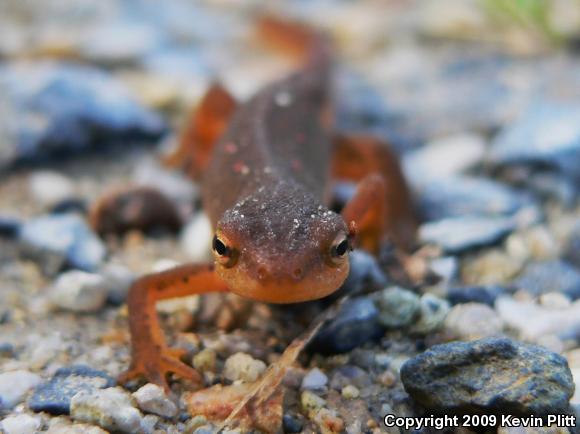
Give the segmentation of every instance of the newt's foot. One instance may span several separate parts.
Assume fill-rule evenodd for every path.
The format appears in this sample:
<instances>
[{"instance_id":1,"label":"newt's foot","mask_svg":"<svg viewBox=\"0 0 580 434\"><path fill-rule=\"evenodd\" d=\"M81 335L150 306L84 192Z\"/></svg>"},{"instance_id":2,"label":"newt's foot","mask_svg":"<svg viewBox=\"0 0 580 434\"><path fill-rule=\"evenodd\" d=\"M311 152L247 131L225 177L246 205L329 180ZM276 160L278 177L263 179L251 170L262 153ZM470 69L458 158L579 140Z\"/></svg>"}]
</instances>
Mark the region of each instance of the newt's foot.
<instances>
[{"instance_id":1,"label":"newt's foot","mask_svg":"<svg viewBox=\"0 0 580 434\"><path fill-rule=\"evenodd\" d=\"M186 352L181 349L164 349L155 354L148 355L148 357L134 358L131 363L130 368L118 377L118 382L122 384L139 377L143 377L148 381L163 387L166 393L170 393L170 389L166 379L167 374L171 372L187 380L197 383L202 383L202 377L197 370L183 363L179 358Z\"/></svg>"}]
</instances>

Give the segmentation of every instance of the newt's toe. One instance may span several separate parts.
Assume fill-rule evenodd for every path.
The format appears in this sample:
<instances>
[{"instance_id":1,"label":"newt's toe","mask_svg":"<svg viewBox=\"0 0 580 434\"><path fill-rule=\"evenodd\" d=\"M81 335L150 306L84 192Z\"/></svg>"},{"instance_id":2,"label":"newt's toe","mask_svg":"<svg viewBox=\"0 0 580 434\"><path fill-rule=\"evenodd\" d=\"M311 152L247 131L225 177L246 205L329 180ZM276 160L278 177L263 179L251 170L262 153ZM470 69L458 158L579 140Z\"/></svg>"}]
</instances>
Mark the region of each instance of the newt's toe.
<instances>
[{"instance_id":1,"label":"newt's toe","mask_svg":"<svg viewBox=\"0 0 580 434\"><path fill-rule=\"evenodd\" d=\"M123 373L118 378L118 383L123 384L136 378L143 377L149 382L163 387L168 394L170 390L166 378L169 373L173 373L182 378L195 383L202 383L202 377L197 370L187 365L180 360L178 356L183 354L182 350L168 349L159 354L155 358L144 361L134 361L129 369Z\"/></svg>"}]
</instances>

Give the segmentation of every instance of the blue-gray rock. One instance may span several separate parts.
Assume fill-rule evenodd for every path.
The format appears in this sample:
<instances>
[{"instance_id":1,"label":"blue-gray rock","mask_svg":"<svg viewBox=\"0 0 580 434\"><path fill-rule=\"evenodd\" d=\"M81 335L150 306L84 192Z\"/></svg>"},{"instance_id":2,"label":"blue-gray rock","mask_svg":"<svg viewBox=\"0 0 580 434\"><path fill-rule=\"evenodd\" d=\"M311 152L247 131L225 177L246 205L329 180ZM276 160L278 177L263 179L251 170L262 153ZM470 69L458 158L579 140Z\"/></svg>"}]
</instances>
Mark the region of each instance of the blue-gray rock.
<instances>
[{"instance_id":1,"label":"blue-gray rock","mask_svg":"<svg viewBox=\"0 0 580 434\"><path fill-rule=\"evenodd\" d=\"M523 272L512 284L516 288L524 290L536 296L550 292L562 292L574 300L580 298L580 271L565 261L559 260L553 260L551 261L531 263L525 268Z\"/></svg>"},{"instance_id":2,"label":"blue-gray rock","mask_svg":"<svg viewBox=\"0 0 580 434\"><path fill-rule=\"evenodd\" d=\"M301 386L302 389L311 390L320 390L325 388L328 382L328 377L321 370L317 368L312 368L304 377Z\"/></svg>"},{"instance_id":3,"label":"blue-gray rock","mask_svg":"<svg viewBox=\"0 0 580 434\"><path fill-rule=\"evenodd\" d=\"M94 271L102 262L106 253L105 246L92 231L81 217L75 214L59 214L38 217L27 222L22 227L20 233L20 240L25 250L39 252L45 251L62 257L66 264L72 267L88 271Z\"/></svg>"},{"instance_id":4,"label":"blue-gray rock","mask_svg":"<svg viewBox=\"0 0 580 434\"><path fill-rule=\"evenodd\" d=\"M358 249L351 252L350 257L350 269L349 274L343 285L343 290L350 294L353 294L363 289L369 291L374 289L378 289L387 285L388 279L385 273L377 261L376 257L364 251Z\"/></svg>"},{"instance_id":5,"label":"blue-gray rock","mask_svg":"<svg viewBox=\"0 0 580 434\"><path fill-rule=\"evenodd\" d=\"M351 365L342 365L334 370L332 374L329 386L332 389L340 391L347 385L353 385L360 389L362 389L371 385L372 381L368 373L364 370L357 366Z\"/></svg>"},{"instance_id":6,"label":"blue-gray rock","mask_svg":"<svg viewBox=\"0 0 580 434\"><path fill-rule=\"evenodd\" d=\"M0 216L0 237L14 238L18 235L20 228L21 224L19 220L15 218L4 216Z\"/></svg>"},{"instance_id":7,"label":"blue-gray rock","mask_svg":"<svg viewBox=\"0 0 580 434\"><path fill-rule=\"evenodd\" d=\"M288 413L283 415L282 425L283 423L283 429L284 433L298 433L302 431L304 425L303 421L296 416Z\"/></svg>"},{"instance_id":8,"label":"blue-gray rock","mask_svg":"<svg viewBox=\"0 0 580 434\"><path fill-rule=\"evenodd\" d=\"M12 344L4 342L0 342L0 357L5 357L7 358L14 357L16 353L14 346Z\"/></svg>"},{"instance_id":9,"label":"blue-gray rock","mask_svg":"<svg viewBox=\"0 0 580 434\"><path fill-rule=\"evenodd\" d=\"M452 282L458 277L459 267L459 261L457 257L453 256L444 256L432 260L430 264L431 271L441 278L440 284L444 285L448 285Z\"/></svg>"},{"instance_id":10,"label":"blue-gray rock","mask_svg":"<svg viewBox=\"0 0 580 434\"><path fill-rule=\"evenodd\" d=\"M426 335L435 331L441 328L450 309L450 306L448 301L429 293L424 293L420 299L419 312L417 321L413 322L409 329L409 333Z\"/></svg>"},{"instance_id":11,"label":"blue-gray rock","mask_svg":"<svg viewBox=\"0 0 580 434\"><path fill-rule=\"evenodd\" d=\"M165 132L166 126L161 117L151 111L140 106L126 88L105 72L88 66L42 62L21 62L0 66L0 93L3 97L0 106L0 168L21 161L41 160L65 153L79 152L109 144L126 144L128 140L157 139Z\"/></svg>"},{"instance_id":12,"label":"blue-gray rock","mask_svg":"<svg viewBox=\"0 0 580 434\"><path fill-rule=\"evenodd\" d=\"M318 333L309 346L309 350L325 354L341 353L349 351L368 342L381 337L384 333L384 329L380 324L378 320L379 311L371 300L365 297L353 299L344 305L333 320Z\"/></svg>"},{"instance_id":13,"label":"blue-gray rock","mask_svg":"<svg viewBox=\"0 0 580 434\"><path fill-rule=\"evenodd\" d=\"M379 322L384 326L388 328L402 328L407 326L418 316L420 309L420 297L411 291L396 287L392 287L382 290L376 297L375 302L380 312L379 317Z\"/></svg>"},{"instance_id":14,"label":"blue-gray rock","mask_svg":"<svg viewBox=\"0 0 580 434\"><path fill-rule=\"evenodd\" d=\"M507 289L500 286L492 285L486 286L464 287L459 287L448 289L447 298L452 305L475 302L485 304L493 308L496 298L509 291Z\"/></svg>"},{"instance_id":15,"label":"blue-gray rock","mask_svg":"<svg viewBox=\"0 0 580 434\"><path fill-rule=\"evenodd\" d=\"M564 251L563 258L580 270L580 223L572 232L566 244Z\"/></svg>"},{"instance_id":16,"label":"blue-gray rock","mask_svg":"<svg viewBox=\"0 0 580 434\"><path fill-rule=\"evenodd\" d=\"M580 132L580 105L576 103L559 103L551 101L540 101L530 107L527 112L523 114L519 120L508 126L498 134L492 144L490 156L492 162L500 166L511 165L529 165L533 167L550 168L570 178L580 185Z\"/></svg>"},{"instance_id":17,"label":"blue-gray rock","mask_svg":"<svg viewBox=\"0 0 580 434\"><path fill-rule=\"evenodd\" d=\"M492 245L500 241L512 231L517 226L513 218L505 217L465 216L444 219L423 224L419 230L419 237L421 242L438 245L447 253L453 254L463 252L474 248Z\"/></svg>"},{"instance_id":18,"label":"blue-gray rock","mask_svg":"<svg viewBox=\"0 0 580 434\"><path fill-rule=\"evenodd\" d=\"M476 341L451 343L436 346L404 363L401 370L401 379L406 390L413 399L427 409L451 413L483 414L497 413L523 416L533 414L538 416L565 411L574 392L574 384L571 372L565 358L540 346L529 345L505 338L489 338Z\"/></svg>"},{"instance_id":19,"label":"blue-gray rock","mask_svg":"<svg viewBox=\"0 0 580 434\"><path fill-rule=\"evenodd\" d=\"M434 221L446 218L465 216L507 216L512 215L525 206L531 206L534 202L530 196L489 179L466 177L454 177L437 180L433 180L419 189L418 194L418 201L422 217L428 221Z\"/></svg>"},{"instance_id":20,"label":"blue-gray rock","mask_svg":"<svg viewBox=\"0 0 580 434\"><path fill-rule=\"evenodd\" d=\"M44 411L55 415L62 414L69 414L70 410L70 403L73 396L80 391L85 391L89 392L94 390L107 388L115 385L115 380L105 372L83 365L72 365L72 366L59 369L49 381L38 386L34 391L28 402L29 408L36 412Z\"/></svg>"}]
</instances>

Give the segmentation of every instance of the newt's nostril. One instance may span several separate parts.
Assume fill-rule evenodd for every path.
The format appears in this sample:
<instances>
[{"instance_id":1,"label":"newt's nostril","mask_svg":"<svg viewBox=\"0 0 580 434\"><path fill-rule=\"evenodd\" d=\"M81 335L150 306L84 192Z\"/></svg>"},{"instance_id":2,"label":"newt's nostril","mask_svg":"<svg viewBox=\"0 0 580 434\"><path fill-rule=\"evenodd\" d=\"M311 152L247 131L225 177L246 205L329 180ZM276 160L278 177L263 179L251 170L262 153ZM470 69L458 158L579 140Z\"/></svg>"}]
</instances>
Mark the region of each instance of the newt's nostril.
<instances>
[{"instance_id":1,"label":"newt's nostril","mask_svg":"<svg viewBox=\"0 0 580 434\"><path fill-rule=\"evenodd\" d=\"M293 272L293 276L296 280L300 280L303 276L303 270L300 268L296 268Z\"/></svg>"},{"instance_id":2,"label":"newt's nostril","mask_svg":"<svg viewBox=\"0 0 580 434\"><path fill-rule=\"evenodd\" d=\"M257 273L258 279L263 280L266 278L267 274L266 268L264 267L259 267L257 271Z\"/></svg>"}]
</instances>

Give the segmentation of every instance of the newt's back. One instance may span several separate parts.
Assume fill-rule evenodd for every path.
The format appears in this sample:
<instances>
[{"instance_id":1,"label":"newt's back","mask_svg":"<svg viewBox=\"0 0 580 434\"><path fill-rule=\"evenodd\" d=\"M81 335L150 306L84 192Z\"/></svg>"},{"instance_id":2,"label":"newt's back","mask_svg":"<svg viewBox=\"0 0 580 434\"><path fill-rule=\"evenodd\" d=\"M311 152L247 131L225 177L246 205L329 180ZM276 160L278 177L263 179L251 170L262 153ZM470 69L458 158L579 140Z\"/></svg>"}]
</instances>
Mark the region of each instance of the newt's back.
<instances>
[{"instance_id":1,"label":"newt's back","mask_svg":"<svg viewBox=\"0 0 580 434\"><path fill-rule=\"evenodd\" d=\"M329 132L331 120L330 88L330 56L325 46L315 45L311 50L306 66L289 76L268 86L239 108L233 116L225 134L216 145L207 168L202 178L202 191L204 203L211 220L215 224L223 212L260 188L281 184L290 184L295 188L302 188L320 202L324 195L329 176L330 144Z\"/></svg>"}]
</instances>

